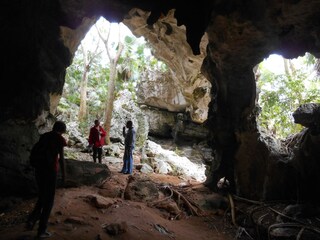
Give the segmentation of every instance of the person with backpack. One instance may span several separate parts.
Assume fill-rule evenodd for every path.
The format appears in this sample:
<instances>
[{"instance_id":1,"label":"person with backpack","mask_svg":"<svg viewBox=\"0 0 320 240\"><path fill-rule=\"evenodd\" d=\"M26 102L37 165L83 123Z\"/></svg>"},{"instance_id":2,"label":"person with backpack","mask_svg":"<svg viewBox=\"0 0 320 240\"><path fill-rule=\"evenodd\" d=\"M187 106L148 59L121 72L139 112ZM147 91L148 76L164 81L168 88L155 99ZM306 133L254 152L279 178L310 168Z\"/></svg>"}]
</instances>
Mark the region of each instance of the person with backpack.
<instances>
[{"instance_id":1,"label":"person with backpack","mask_svg":"<svg viewBox=\"0 0 320 240\"><path fill-rule=\"evenodd\" d=\"M32 230L39 219L39 225L37 233L37 238L49 238L52 234L46 230L50 214L53 207L56 187L57 174L60 167L62 175L62 181L64 184L66 175L65 171L64 152L64 148L67 144L65 138L61 135L66 132L66 126L64 122L60 121L56 121L51 131L41 135L36 147L31 151L30 160L35 169L35 176L38 189L38 199L33 210L28 217L26 229Z\"/></svg>"},{"instance_id":2,"label":"person with backpack","mask_svg":"<svg viewBox=\"0 0 320 240\"><path fill-rule=\"evenodd\" d=\"M106 133L102 126L100 126L100 122L99 120L95 120L94 123L94 127L93 125L90 129L89 138L89 144L92 148L93 152L93 160L95 163L98 156L98 158L99 163L102 163L102 146L105 144L104 139L106 135Z\"/></svg>"}]
</instances>

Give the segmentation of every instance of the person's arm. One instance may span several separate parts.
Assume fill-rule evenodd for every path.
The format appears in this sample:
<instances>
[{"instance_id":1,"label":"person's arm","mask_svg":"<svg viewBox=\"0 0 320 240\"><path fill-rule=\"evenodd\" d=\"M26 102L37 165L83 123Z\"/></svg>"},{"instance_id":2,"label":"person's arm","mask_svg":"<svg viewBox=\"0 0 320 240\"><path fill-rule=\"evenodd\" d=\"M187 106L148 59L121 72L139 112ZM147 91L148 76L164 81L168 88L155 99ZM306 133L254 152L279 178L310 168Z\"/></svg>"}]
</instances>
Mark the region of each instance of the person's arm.
<instances>
[{"instance_id":1,"label":"person's arm","mask_svg":"<svg viewBox=\"0 0 320 240\"><path fill-rule=\"evenodd\" d=\"M123 131L122 132L124 138L126 135L126 133L125 128L127 127L123 127Z\"/></svg>"}]
</instances>

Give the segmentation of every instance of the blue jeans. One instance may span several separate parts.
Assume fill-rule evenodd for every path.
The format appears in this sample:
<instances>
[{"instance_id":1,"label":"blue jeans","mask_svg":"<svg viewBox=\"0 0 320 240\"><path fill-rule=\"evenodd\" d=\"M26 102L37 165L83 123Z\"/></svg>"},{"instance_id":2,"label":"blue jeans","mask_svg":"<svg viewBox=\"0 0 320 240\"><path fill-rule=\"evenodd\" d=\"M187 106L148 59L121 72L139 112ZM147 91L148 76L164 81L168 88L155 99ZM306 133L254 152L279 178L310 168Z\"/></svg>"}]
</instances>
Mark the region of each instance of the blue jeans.
<instances>
[{"instance_id":1,"label":"blue jeans","mask_svg":"<svg viewBox=\"0 0 320 240\"><path fill-rule=\"evenodd\" d=\"M134 148L125 146L125 149L123 159L123 166L121 172L124 173L132 174L133 168L133 149Z\"/></svg>"}]
</instances>

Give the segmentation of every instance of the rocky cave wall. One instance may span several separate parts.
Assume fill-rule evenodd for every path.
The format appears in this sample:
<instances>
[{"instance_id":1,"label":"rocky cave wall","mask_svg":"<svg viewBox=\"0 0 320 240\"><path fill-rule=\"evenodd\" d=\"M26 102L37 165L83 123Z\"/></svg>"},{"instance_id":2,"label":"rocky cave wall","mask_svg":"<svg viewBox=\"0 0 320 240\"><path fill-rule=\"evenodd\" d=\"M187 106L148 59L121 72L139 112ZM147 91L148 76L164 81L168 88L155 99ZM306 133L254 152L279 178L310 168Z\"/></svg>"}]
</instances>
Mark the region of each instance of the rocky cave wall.
<instances>
[{"instance_id":1,"label":"rocky cave wall","mask_svg":"<svg viewBox=\"0 0 320 240\"><path fill-rule=\"evenodd\" d=\"M148 73L152 76L143 76L139 85L138 100L144 104L162 109L166 109L172 112L188 112L192 120L198 123L202 123L207 119L208 107L210 100L210 95L211 83L205 78L201 72L201 66L205 55L205 51L207 44L207 38L205 33L202 38L199 45L200 49L200 54L195 55L187 41L186 36L186 27L183 25L177 26L177 19L174 18L175 10L171 10L165 15L163 14L159 20L152 25L152 27L148 27L147 21L151 13L134 8L128 13L123 21L137 37L143 36L152 47L152 51L153 55L166 64L170 70L169 73L161 74L154 72Z\"/></svg>"},{"instance_id":2,"label":"rocky cave wall","mask_svg":"<svg viewBox=\"0 0 320 240\"><path fill-rule=\"evenodd\" d=\"M103 16L110 21L123 21L129 14L132 9L141 9L147 12L151 11L146 23L146 28L167 16L170 10L175 9L174 14L178 26L184 25L186 30L186 39L190 46L194 55L200 54L200 42L206 31L208 43L201 71L212 84L207 124L211 133L211 143L215 153L215 159L209 184L214 187L216 180L225 175L230 179L233 191L242 196L255 199L296 199L297 184L292 182L292 177L303 176L299 184L305 191L305 200L318 201L313 189L307 186L307 178L311 177L315 185L320 183L313 167L303 164L310 157L318 168L318 151L309 151L311 156L295 153L300 156L298 168L294 163L295 158L282 154L281 150L271 147L276 146L273 139L260 135L256 121L256 86L252 68L271 53L278 53L290 59L309 52L320 58L320 0L246 1L177 1L149 1L145 0L125 1L98 0L92 1L76 1L70 0L45 2L38 0L31 3L15 0L1 2L1 16L3 41L0 47L3 54L1 76L6 85L0 89L0 180L1 194L27 194L32 186L31 176L32 172L27 163L28 154L39 133L54 113L54 107L63 89L66 66L70 65L75 49L97 16ZM306 165L308 169L304 175L299 173ZM313 149L318 146L311 141L309 148Z\"/></svg>"},{"instance_id":3,"label":"rocky cave wall","mask_svg":"<svg viewBox=\"0 0 320 240\"><path fill-rule=\"evenodd\" d=\"M319 26L318 22L320 18L319 11L311 11L319 6L319 1L293 1L269 2L269 6L261 1L225 15L213 14L211 23L207 30L209 41L207 49L207 57L203 65L203 71L216 87L212 92L214 100L210 103L209 120L214 137L214 144L217 152L216 157L220 164L213 171L214 182L222 176L227 176L233 183L238 194L255 199L295 199L297 189L292 177L299 174L300 169L293 167L294 163L286 153L284 156L282 149L277 149L275 140L265 138L258 130L256 120L256 86L252 69L267 56L272 53L278 53L287 58L292 58L304 55L307 51L319 57ZM316 176L312 180L319 181ZM307 198L314 198L310 194Z\"/></svg>"}]
</instances>

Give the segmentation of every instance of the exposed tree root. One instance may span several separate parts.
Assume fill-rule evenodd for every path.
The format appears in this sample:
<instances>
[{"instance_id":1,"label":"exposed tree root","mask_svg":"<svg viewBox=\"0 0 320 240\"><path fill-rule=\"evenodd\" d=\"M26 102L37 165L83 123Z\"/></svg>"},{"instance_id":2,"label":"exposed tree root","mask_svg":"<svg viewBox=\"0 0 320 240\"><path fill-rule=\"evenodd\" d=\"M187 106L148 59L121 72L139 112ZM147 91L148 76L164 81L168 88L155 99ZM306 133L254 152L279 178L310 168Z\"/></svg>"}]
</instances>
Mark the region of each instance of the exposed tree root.
<instances>
[{"instance_id":1,"label":"exposed tree root","mask_svg":"<svg viewBox=\"0 0 320 240\"><path fill-rule=\"evenodd\" d=\"M173 194L173 192L171 188L168 188L169 192L170 190L170 195L164 198L157 201L152 202L147 205L152 206L153 206L168 200L172 198Z\"/></svg>"},{"instance_id":2,"label":"exposed tree root","mask_svg":"<svg viewBox=\"0 0 320 240\"><path fill-rule=\"evenodd\" d=\"M268 239L270 239L270 233L273 228L301 228L298 235L297 236L297 240L301 238L302 234L305 230L309 230L315 233L320 235L320 229L316 227L303 225L299 223L277 223L269 226L268 231Z\"/></svg>"},{"instance_id":3,"label":"exposed tree root","mask_svg":"<svg viewBox=\"0 0 320 240\"><path fill-rule=\"evenodd\" d=\"M178 200L178 206L180 206L180 200L182 200L187 207L191 214L195 216L203 216L203 211L197 206L191 203L186 197L176 190L172 189L173 194Z\"/></svg>"},{"instance_id":4,"label":"exposed tree root","mask_svg":"<svg viewBox=\"0 0 320 240\"><path fill-rule=\"evenodd\" d=\"M265 208L270 210L277 215L281 216L292 222L286 222L271 224L268 228L268 239L271 239L271 233L272 229L277 228L300 228L295 240L299 240L303 237L301 236L307 232L307 231L315 233L320 235L320 228L317 227L300 220L289 216L269 206L271 205L266 203L255 201L250 200L243 198L241 198L237 196L234 196L235 199L252 204L257 205L250 213L250 217L252 222L255 222L253 218L254 211L255 212L261 210ZM261 216L257 219L257 226L262 224L263 219L270 213L266 213ZM257 229L257 233L259 234L259 230Z\"/></svg>"},{"instance_id":5,"label":"exposed tree root","mask_svg":"<svg viewBox=\"0 0 320 240\"><path fill-rule=\"evenodd\" d=\"M237 200L253 204L258 205L264 205L264 203L262 202L252 200L244 198L234 195L233 194L233 198Z\"/></svg>"},{"instance_id":6,"label":"exposed tree root","mask_svg":"<svg viewBox=\"0 0 320 240\"><path fill-rule=\"evenodd\" d=\"M233 199L231 194L229 192L228 194L228 198L230 205L231 216L233 225L236 226L238 226L236 222L235 211L235 207Z\"/></svg>"},{"instance_id":7,"label":"exposed tree root","mask_svg":"<svg viewBox=\"0 0 320 240\"><path fill-rule=\"evenodd\" d=\"M250 240L254 240L254 238L247 232L245 228L241 227L238 227L237 233L235 239L240 239L244 233Z\"/></svg>"},{"instance_id":8,"label":"exposed tree root","mask_svg":"<svg viewBox=\"0 0 320 240\"><path fill-rule=\"evenodd\" d=\"M176 190L168 186L164 186L166 187L162 188L170 192L170 194L169 196L154 202L150 203L149 205L153 206L163 202L171 199L175 201L177 204L179 208L183 204L187 209L185 210L189 212L194 216L203 216L203 211L197 205L193 203L188 199L183 194ZM175 217L177 218L179 215Z\"/></svg>"}]
</instances>

